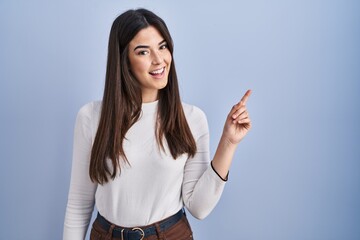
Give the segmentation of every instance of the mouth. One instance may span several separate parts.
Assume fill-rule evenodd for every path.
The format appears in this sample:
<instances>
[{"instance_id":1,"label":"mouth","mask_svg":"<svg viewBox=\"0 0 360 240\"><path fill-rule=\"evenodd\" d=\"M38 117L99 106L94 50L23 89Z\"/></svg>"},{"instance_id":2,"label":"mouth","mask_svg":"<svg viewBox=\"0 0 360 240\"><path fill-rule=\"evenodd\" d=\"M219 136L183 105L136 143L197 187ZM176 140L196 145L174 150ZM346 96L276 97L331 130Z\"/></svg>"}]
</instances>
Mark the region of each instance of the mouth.
<instances>
[{"instance_id":1,"label":"mouth","mask_svg":"<svg viewBox=\"0 0 360 240\"><path fill-rule=\"evenodd\" d=\"M162 75L165 71L165 67L162 67L162 68L149 72L150 75L155 76L162 76Z\"/></svg>"}]
</instances>

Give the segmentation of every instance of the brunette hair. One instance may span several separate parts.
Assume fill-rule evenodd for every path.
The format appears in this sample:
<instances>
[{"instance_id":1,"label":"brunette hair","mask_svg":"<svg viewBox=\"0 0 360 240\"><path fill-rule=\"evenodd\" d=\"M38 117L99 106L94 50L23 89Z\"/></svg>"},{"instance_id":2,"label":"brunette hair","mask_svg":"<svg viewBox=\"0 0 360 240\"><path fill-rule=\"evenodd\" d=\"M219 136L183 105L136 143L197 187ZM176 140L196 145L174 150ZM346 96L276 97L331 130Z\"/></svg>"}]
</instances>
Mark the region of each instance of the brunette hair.
<instances>
[{"instance_id":1,"label":"brunette hair","mask_svg":"<svg viewBox=\"0 0 360 240\"><path fill-rule=\"evenodd\" d=\"M130 64L128 58L128 47L129 43L139 31L150 26L155 27L161 34L167 43L169 51L173 56L173 42L165 22L159 17L152 12L145 9L138 9L136 10L128 10L116 18L112 25L109 38L106 78L100 118L98 127L91 153L90 161L89 174L92 181L101 184L108 182L110 176L113 180L121 169L120 158L122 158L122 162L130 164L125 154L123 147L123 142L126 134L129 129L139 118L141 113L142 97L140 85L130 71ZM164 151L163 138L165 138L173 158L175 159L182 154L187 153L189 157L194 157L196 150L196 144L184 114L180 98L174 60L172 60L168 78L168 82L165 88L159 90L158 115L158 121L155 128L158 144ZM107 164L107 159L111 160L112 166Z\"/></svg>"}]
</instances>

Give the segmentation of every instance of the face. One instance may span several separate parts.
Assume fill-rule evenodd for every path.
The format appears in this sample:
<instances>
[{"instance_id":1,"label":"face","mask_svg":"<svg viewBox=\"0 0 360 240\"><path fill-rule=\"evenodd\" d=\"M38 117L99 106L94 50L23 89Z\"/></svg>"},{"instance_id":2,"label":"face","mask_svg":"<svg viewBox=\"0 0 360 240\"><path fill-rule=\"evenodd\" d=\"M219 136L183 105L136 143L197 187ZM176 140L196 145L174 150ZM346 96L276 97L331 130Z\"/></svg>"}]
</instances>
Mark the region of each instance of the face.
<instances>
[{"instance_id":1,"label":"face","mask_svg":"<svg viewBox=\"0 0 360 240\"><path fill-rule=\"evenodd\" d=\"M139 31L129 44L128 56L130 64L130 70L135 78L138 80L141 86L143 102L151 102L158 99L158 92L167 85L169 72L172 59L167 43L158 30L154 26L150 26Z\"/></svg>"}]
</instances>

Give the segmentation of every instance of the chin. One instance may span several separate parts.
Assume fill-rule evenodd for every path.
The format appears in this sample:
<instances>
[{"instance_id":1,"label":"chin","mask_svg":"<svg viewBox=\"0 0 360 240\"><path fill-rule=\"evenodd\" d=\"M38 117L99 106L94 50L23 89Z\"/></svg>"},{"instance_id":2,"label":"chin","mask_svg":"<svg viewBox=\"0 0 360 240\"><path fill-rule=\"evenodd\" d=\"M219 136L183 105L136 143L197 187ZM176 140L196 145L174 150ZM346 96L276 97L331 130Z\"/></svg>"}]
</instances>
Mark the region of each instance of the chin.
<instances>
[{"instance_id":1,"label":"chin","mask_svg":"<svg viewBox=\"0 0 360 240\"><path fill-rule=\"evenodd\" d=\"M164 85L159 86L158 90L159 89L160 90L166 88L167 84L166 82Z\"/></svg>"}]
</instances>

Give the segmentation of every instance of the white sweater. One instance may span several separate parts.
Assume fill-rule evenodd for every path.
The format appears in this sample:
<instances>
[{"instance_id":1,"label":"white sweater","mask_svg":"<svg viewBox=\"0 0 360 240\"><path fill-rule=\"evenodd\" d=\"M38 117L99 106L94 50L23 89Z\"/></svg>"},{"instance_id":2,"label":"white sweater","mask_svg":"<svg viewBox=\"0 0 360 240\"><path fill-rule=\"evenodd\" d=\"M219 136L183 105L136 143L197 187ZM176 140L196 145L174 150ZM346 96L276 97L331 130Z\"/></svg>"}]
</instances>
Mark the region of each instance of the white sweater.
<instances>
[{"instance_id":1,"label":"white sweater","mask_svg":"<svg viewBox=\"0 0 360 240\"><path fill-rule=\"evenodd\" d=\"M222 193L225 183L210 166L209 145L209 134L206 116L200 109L194 106L183 104L185 115L197 145L197 151L194 157L187 159L187 153L174 160L171 155L165 140L164 142L165 152L158 147L155 134L155 123L158 101L142 104L142 113L140 118L128 131L123 143L124 150L131 165L122 165L121 172L116 178L103 185L91 182L89 175L89 166L91 149L98 126L101 108L101 101L89 103L82 107L77 115L74 133L73 160L70 187L64 225L63 240L80 240L84 239L91 217L95 202L98 212L109 221L119 226L130 227L148 225L173 215L185 205L189 212L198 219L202 219L210 213L217 203Z\"/></svg>"}]
</instances>

